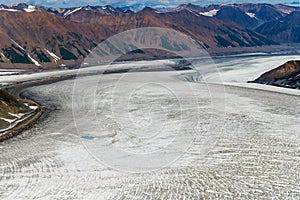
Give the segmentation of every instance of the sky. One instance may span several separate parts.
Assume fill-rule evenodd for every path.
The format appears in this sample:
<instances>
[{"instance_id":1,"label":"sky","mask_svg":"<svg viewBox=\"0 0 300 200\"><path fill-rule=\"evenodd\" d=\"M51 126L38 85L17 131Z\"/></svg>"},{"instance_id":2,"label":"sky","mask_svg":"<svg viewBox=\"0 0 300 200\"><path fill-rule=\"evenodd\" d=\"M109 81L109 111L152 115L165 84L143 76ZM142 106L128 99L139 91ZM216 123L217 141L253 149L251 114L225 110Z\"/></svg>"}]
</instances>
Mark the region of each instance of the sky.
<instances>
[{"instance_id":1,"label":"sky","mask_svg":"<svg viewBox=\"0 0 300 200\"><path fill-rule=\"evenodd\" d=\"M270 3L274 4L279 3L283 3L300 2L300 0L286 0L282 1L278 0L0 0L0 4L9 5L22 2L29 4L38 4L50 7L73 7L77 6L96 5L101 5L126 6L130 6L136 4L142 4L151 6L152 5L156 5L175 6L186 3L192 3L198 5L222 4L237 3L243 3L247 2L256 3Z\"/></svg>"}]
</instances>

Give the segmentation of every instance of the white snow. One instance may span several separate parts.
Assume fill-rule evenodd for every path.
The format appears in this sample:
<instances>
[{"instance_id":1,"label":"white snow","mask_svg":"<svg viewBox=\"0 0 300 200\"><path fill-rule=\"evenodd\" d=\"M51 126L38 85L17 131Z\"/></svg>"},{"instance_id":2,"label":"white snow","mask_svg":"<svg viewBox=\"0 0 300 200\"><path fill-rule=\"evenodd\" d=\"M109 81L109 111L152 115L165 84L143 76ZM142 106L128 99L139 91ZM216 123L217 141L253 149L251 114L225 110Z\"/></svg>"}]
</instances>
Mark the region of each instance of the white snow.
<instances>
[{"instance_id":1,"label":"white snow","mask_svg":"<svg viewBox=\"0 0 300 200\"><path fill-rule=\"evenodd\" d=\"M37 66L41 66L41 64L33 58L28 54L29 55L27 55L30 60Z\"/></svg>"},{"instance_id":2,"label":"white snow","mask_svg":"<svg viewBox=\"0 0 300 200\"><path fill-rule=\"evenodd\" d=\"M295 3L293 4L286 4L284 5L295 7L300 7L300 2L295 1Z\"/></svg>"},{"instance_id":3,"label":"white snow","mask_svg":"<svg viewBox=\"0 0 300 200\"><path fill-rule=\"evenodd\" d=\"M18 10L14 9L10 9L0 8L0 11L7 11L14 12L18 12Z\"/></svg>"},{"instance_id":4,"label":"white snow","mask_svg":"<svg viewBox=\"0 0 300 200\"><path fill-rule=\"evenodd\" d=\"M83 76L76 79L38 86L26 89L56 108L57 112L50 116L45 123L38 124L26 131L26 137L15 138L14 142L1 145L1 162L0 173L2 177L0 191L2 199L31 199L39 197L54 199L95 199L101 194L100 199L134 198L139 199L183 199L200 197L206 199L223 197L233 199L260 199L263 191L268 198L279 198L286 199L299 195L299 135L300 125L299 96L280 94L278 88L272 87L275 92L267 92L241 87L226 86L225 107L214 107L212 101L219 97L213 91L224 91L223 85L188 82L178 79L178 75L184 75L188 72L148 72ZM216 63L224 80L228 83L245 83L249 77L254 77L288 59L296 59L297 56L252 56L246 57L219 58ZM127 173L119 167L126 163L128 167L154 164L152 159L146 159L151 153L161 152L156 159L161 162L179 152L181 156L156 171L139 173ZM16 75L0 77L0 81L4 80L9 81L30 80L43 77L50 77L66 73L50 72L27 75ZM150 66L168 63L153 61L148 61L119 64L111 67ZM181 152L183 143L189 136L192 140L187 149ZM216 137L206 143L209 133L214 133ZM208 74L207 78L214 82L216 74ZM154 130L158 130L158 135L147 135ZM78 90L78 97L73 93L75 85ZM145 159L133 160L136 154ZM120 165L111 165L105 161L116 162ZM80 136L91 136L92 140L84 139ZM202 150L206 148L209 150L206 155ZM249 84L250 88L259 84ZM97 69L86 69L92 72ZM177 130L178 125L183 128ZM199 103L197 107L193 103ZM294 92L298 91L285 89Z\"/></svg>"},{"instance_id":5,"label":"white snow","mask_svg":"<svg viewBox=\"0 0 300 200\"><path fill-rule=\"evenodd\" d=\"M64 16L62 17L64 17L68 16L71 11L72 10L68 10L65 14L64 12Z\"/></svg>"},{"instance_id":6,"label":"white snow","mask_svg":"<svg viewBox=\"0 0 300 200\"><path fill-rule=\"evenodd\" d=\"M27 12L32 12L36 11L35 6L33 5L28 5L28 8L25 8L24 11Z\"/></svg>"},{"instance_id":7,"label":"white snow","mask_svg":"<svg viewBox=\"0 0 300 200\"><path fill-rule=\"evenodd\" d=\"M55 61L56 62L61 59L58 57L58 56L46 49L45 50L51 57L52 55L52 57Z\"/></svg>"},{"instance_id":8,"label":"white snow","mask_svg":"<svg viewBox=\"0 0 300 200\"><path fill-rule=\"evenodd\" d=\"M215 16L220 9L215 9L211 10L207 12L200 12L201 15L212 17Z\"/></svg>"},{"instance_id":9,"label":"white snow","mask_svg":"<svg viewBox=\"0 0 300 200\"><path fill-rule=\"evenodd\" d=\"M29 106L30 109L34 110L38 109L38 106Z\"/></svg>"},{"instance_id":10,"label":"white snow","mask_svg":"<svg viewBox=\"0 0 300 200\"><path fill-rule=\"evenodd\" d=\"M279 8L279 9L281 12L286 14L290 14L295 11L295 9L291 9L293 8L289 9Z\"/></svg>"},{"instance_id":11,"label":"white snow","mask_svg":"<svg viewBox=\"0 0 300 200\"><path fill-rule=\"evenodd\" d=\"M39 61L37 61L28 54L27 53L28 58L37 66L41 66L42 65L37 62ZM24 51L25 51L24 48L15 41L12 39L10 40L21 49Z\"/></svg>"},{"instance_id":12,"label":"white snow","mask_svg":"<svg viewBox=\"0 0 300 200\"><path fill-rule=\"evenodd\" d=\"M4 52L0 52L0 54L2 58L6 58L6 56L2 53Z\"/></svg>"},{"instance_id":13,"label":"white snow","mask_svg":"<svg viewBox=\"0 0 300 200\"><path fill-rule=\"evenodd\" d=\"M4 71L0 71L0 76L7 75L17 74L20 72L14 72Z\"/></svg>"},{"instance_id":14,"label":"white snow","mask_svg":"<svg viewBox=\"0 0 300 200\"><path fill-rule=\"evenodd\" d=\"M77 8L73 10L69 10L62 16L65 18L70 15L82 9L82 7L78 7L80 8Z\"/></svg>"},{"instance_id":15,"label":"white snow","mask_svg":"<svg viewBox=\"0 0 300 200\"><path fill-rule=\"evenodd\" d=\"M34 110L38 109L38 106L31 105L27 103L24 104L30 108L30 109Z\"/></svg>"},{"instance_id":16,"label":"white snow","mask_svg":"<svg viewBox=\"0 0 300 200\"><path fill-rule=\"evenodd\" d=\"M18 118L12 119L3 118L1 117L0 119L5 121L11 123L15 122L17 119Z\"/></svg>"},{"instance_id":17,"label":"white snow","mask_svg":"<svg viewBox=\"0 0 300 200\"><path fill-rule=\"evenodd\" d=\"M246 13L249 17L254 18L256 17L255 13L246 12Z\"/></svg>"},{"instance_id":18,"label":"white snow","mask_svg":"<svg viewBox=\"0 0 300 200\"><path fill-rule=\"evenodd\" d=\"M23 117L25 114L24 113L20 113L16 114L8 112L10 113L7 114L11 114L9 115L19 118Z\"/></svg>"},{"instance_id":19,"label":"white snow","mask_svg":"<svg viewBox=\"0 0 300 200\"><path fill-rule=\"evenodd\" d=\"M21 49L25 51L24 48L15 41L12 39L10 40Z\"/></svg>"}]
</instances>

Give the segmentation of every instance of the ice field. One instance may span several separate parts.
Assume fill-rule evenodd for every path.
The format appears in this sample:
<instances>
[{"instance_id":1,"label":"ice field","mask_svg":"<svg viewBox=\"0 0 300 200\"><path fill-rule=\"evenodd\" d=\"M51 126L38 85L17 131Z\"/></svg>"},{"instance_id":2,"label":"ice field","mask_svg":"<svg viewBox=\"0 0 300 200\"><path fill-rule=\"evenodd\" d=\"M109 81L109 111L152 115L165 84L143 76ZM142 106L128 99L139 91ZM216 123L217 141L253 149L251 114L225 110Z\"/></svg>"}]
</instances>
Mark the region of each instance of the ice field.
<instances>
[{"instance_id":1,"label":"ice field","mask_svg":"<svg viewBox=\"0 0 300 200\"><path fill-rule=\"evenodd\" d=\"M299 59L299 56L242 56L240 57L219 58L214 61L220 72L209 73L202 76L207 82L199 82L192 71L165 71L106 74L96 73L72 79L46 85L37 86L24 90L23 95L32 97L36 101L46 106L48 110L40 121L20 135L0 144L0 199L227 199L300 199L300 100L299 91L262 85L245 83L290 59ZM0 76L1 82L12 83L16 81L34 80L45 77L76 73L71 71L32 74ZM158 62L137 62L135 65L151 66ZM169 61L158 61L159 65L165 65ZM128 63L118 67L129 67L133 64ZM219 76L224 83L220 82Z\"/></svg>"}]
</instances>

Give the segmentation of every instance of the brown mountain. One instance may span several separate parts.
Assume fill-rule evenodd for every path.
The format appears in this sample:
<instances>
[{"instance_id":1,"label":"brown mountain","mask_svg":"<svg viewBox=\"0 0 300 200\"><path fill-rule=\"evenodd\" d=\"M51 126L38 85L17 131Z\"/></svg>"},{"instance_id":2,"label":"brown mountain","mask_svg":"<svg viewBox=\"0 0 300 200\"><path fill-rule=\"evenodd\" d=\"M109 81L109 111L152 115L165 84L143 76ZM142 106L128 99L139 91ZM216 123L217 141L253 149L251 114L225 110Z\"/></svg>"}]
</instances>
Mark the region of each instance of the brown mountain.
<instances>
[{"instance_id":1,"label":"brown mountain","mask_svg":"<svg viewBox=\"0 0 300 200\"><path fill-rule=\"evenodd\" d=\"M47 11L23 12L0 11L0 37L1 41L0 48L0 67L23 67L24 64L36 68L44 68L58 66L77 66L83 59L97 44L110 36L123 31L143 27L158 27L174 29L190 36L205 48L212 52L220 48L233 47L248 47L277 44L261 35L232 23L227 23L214 18L201 15L189 9L175 10L162 13L150 8L146 8L139 12L133 13L107 7L106 9L100 8L94 8L86 9L80 8L62 11L60 15ZM166 58L159 53L155 58ZM119 47L111 47L117 49Z\"/></svg>"},{"instance_id":2,"label":"brown mountain","mask_svg":"<svg viewBox=\"0 0 300 200\"><path fill-rule=\"evenodd\" d=\"M94 26L87 24L81 24L69 21L48 12L34 12L28 13L18 12L0 11L0 36L1 42L0 46L1 52L0 56L1 58L2 66L9 66L5 63L9 63L13 66L17 66L19 63L40 66L67 65L74 65L79 62L95 47L97 43L111 35L111 32L100 25Z\"/></svg>"},{"instance_id":3,"label":"brown mountain","mask_svg":"<svg viewBox=\"0 0 300 200\"><path fill-rule=\"evenodd\" d=\"M290 61L276 68L261 75L260 77L253 81L253 82L257 83L266 84L277 86L292 88L300 88L300 61Z\"/></svg>"},{"instance_id":4,"label":"brown mountain","mask_svg":"<svg viewBox=\"0 0 300 200\"><path fill-rule=\"evenodd\" d=\"M231 23L228 24L214 18L201 15L194 11L187 9L173 10L166 12L159 12L151 8L146 8L141 11L136 13L127 13L125 14L115 13L111 15L96 15L92 17L80 14L79 12L69 15L68 19L73 21L80 22L97 24L101 24L106 27L110 27L113 31L118 32L134 28L147 27L156 27L171 28L179 31L185 33L201 43L205 48L232 47L258 46L265 45L276 44L260 35L241 27Z\"/></svg>"},{"instance_id":5,"label":"brown mountain","mask_svg":"<svg viewBox=\"0 0 300 200\"><path fill-rule=\"evenodd\" d=\"M218 19L229 22L234 22L240 25L248 28L252 28L257 26L259 22L259 21L257 18L253 17L251 17L239 8L237 7L229 6L225 6L227 7L221 7L223 8L219 10L215 16Z\"/></svg>"},{"instance_id":6,"label":"brown mountain","mask_svg":"<svg viewBox=\"0 0 300 200\"><path fill-rule=\"evenodd\" d=\"M292 42L299 43L300 41L300 11L294 11L289 15L279 20L275 20L264 24L257 28L256 31L267 36L268 37L274 40L285 43Z\"/></svg>"}]
</instances>

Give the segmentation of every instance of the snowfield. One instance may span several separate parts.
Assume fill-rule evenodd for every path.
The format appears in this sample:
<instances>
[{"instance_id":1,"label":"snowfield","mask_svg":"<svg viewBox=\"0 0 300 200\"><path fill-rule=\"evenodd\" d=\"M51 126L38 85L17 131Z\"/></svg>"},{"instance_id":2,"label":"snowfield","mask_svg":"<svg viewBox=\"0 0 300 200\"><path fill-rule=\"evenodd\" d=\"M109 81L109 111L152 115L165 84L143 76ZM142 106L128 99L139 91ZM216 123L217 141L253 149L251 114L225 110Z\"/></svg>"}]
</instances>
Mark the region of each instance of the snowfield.
<instances>
[{"instance_id":1,"label":"snowfield","mask_svg":"<svg viewBox=\"0 0 300 200\"><path fill-rule=\"evenodd\" d=\"M90 76L82 76L75 79L26 89L23 94L30 96L48 107L48 111L40 122L22 134L0 144L0 199L227 199L297 199L300 195L300 136L300 103L299 91L254 84L246 84L245 82L278 65L284 63L286 59L299 59L299 56L242 56L215 59L220 74L214 73L202 74L201 80L208 83L200 82L192 71L136 72L121 74L108 74L102 75L94 68ZM37 79L43 77L60 75L73 72L66 71L35 74L0 76L1 81L8 82ZM172 61L158 62L152 61L122 64L118 67L163 65ZM217 81L219 75L224 80L225 86Z\"/></svg>"},{"instance_id":2,"label":"snowfield","mask_svg":"<svg viewBox=\"0 0 300 200\"><path fill-rule=\"evenodd\" d=\"M220 9L215 9L211 10L207 12L200 12L201 15L212 17L216 15Z\"/></svg>"}]
</instances>

